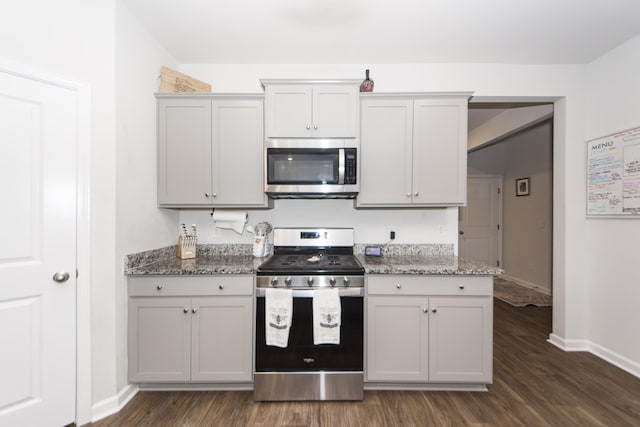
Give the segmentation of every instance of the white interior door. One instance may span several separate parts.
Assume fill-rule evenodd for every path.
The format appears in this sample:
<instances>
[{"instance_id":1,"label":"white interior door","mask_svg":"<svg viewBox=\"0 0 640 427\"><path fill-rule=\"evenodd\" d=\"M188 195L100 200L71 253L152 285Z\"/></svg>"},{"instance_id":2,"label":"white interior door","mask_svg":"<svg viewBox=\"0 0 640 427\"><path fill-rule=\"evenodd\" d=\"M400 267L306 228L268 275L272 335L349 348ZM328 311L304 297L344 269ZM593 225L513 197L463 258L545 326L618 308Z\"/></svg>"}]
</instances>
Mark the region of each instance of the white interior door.
<instances>
[{"instance_id":1,"label":"white interior door","mask_svg":"<svg viewBox=\"0 0 640 427\"><path fill-rule=\"evenodd\" d=\"M0 184L2 199L0 220L0 426L62 426L75 421L76 306L76 183L77 105L74 91L0 70Z\"/></svg>"},{"instance_id":2,"label":"white interior door","mask_svg":"<svg viewBox=\"0 0 640 427\"><path fill-rule=\"evenodd\" d=\"M467 206L459 209L459 256L466 259L482 262L494 266L501 266L501 232L500 227L501 223L502 197L501 192L502 176L469 176L467 180Z\"/></svg>"}]
</instances>

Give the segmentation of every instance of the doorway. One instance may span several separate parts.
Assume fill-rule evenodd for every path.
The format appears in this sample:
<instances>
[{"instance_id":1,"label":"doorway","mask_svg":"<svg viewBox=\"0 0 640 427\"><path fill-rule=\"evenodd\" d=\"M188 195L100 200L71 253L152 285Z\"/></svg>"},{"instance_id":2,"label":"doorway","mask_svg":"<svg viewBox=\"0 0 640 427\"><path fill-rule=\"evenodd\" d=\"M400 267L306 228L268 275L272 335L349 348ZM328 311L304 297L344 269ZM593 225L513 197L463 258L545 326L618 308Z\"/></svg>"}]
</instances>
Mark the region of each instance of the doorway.
<instances>
[{"instance_id":1,"label":"doorway","mask_svg":"<svg viewBox=\"0 0 640 427\"><path fill-rule=\"evenodd\" d=\"M499 175L503 176L502 189L503 200L501 224L502 240L502 258L500 267L505 270L503 278L548 295L552 294L552 258L553 236L552 224L553 210L553 116L543 115L541 119L534 120L527 125L522 125L514 131L507 126L508 120L500 120L501 113L494 108L487 122L474 122L476 126L484 126L483 132L487 133L492 120L500 122L502 134L498 134L486 144L477 146L468 153L468 175ZM474 202L473 196L468 199L469 205L466 210L470 212ZM516 104L509 104L508 109L521 108ZM459 216L464 219L464 209ZM504 118L514 117L507 113ZM529 104L523 104L525 109ZM470 107L470 114L474 113Z\"/></svg>"}]
</instances>

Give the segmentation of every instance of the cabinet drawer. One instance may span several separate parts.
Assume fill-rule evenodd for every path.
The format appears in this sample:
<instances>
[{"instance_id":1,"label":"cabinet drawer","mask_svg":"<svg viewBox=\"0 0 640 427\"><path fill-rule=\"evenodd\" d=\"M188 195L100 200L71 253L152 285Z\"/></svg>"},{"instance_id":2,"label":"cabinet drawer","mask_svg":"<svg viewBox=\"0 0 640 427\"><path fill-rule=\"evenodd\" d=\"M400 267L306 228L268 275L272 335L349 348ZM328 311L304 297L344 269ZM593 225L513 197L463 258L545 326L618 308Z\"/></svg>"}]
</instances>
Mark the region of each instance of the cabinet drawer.
<instances>
[{"instance_id":1,"label":"cabinet drawer","mask_svg":"<svg viewBox=\"0 0 640 427\"><path fill-rule=\"evenodd\" d=\"M368 295L421 295L425 296L444 295L450 296L459 295L487 295L491 296L493 293L493 276L428 276L406 275L367 275L367 291Z\"/></svg>"},{"instance_id":2,"label":"cabinet drawer","mask_svg":"<svg viewBox=\"0 0 640 427\"><path fill-rule=\"evenodd\" d=\"M224 295L253 295L254 285L253 275L233 276L231 275L225 276L191 276L187 277L165 276L156 276L134 277L129 277L129 296L192 296L205 295L209 296Z\"/></svg>"}]
</instances>

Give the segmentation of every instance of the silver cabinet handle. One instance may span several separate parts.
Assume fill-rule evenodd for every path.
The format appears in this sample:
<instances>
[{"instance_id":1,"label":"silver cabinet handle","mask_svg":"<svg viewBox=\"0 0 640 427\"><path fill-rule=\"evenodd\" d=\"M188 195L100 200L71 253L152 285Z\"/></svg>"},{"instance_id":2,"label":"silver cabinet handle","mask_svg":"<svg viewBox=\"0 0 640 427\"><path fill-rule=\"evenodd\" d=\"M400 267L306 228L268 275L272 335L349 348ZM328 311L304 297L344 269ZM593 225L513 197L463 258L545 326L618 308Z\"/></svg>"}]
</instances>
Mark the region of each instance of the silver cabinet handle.
<instances>
[{"instance_id":1,"label":"silver cabinet handle","mask_svg":"<svg viewBox=\"0 0 640 427\"><path fill-rule=\"evenodd\" d=\"M163 289L163 285L157 285L156 288L159 292L161 290Z\"/></svg>"},{"instance_id":2,"label":"silver cabinet handle","mask_svg":"<svg viewBox=\"0 0 640 427\"><path fill-rule=\"evenodd\" d=\"M223 290L224 289L224 285L222 284L220 284L219 287L220 290Z\"/></svg>"},{"instance_id":3,"label":"silver cabinet handle","mask_svg":"<svg viewBox=\"0 0 640 427\"><path fill-rule=\"evenodd\" d=\"M308 130L310 129L310 125L308 123L306 126L307 131Z\"/></svg>"},{"instance_id":4,"label":"silver cabinet handle","mask_svg":"<svg viewBox=\"0 0 640 427\"><path fill-rule=\"evenodd\" d=\"M426 313L428 313L428 308L424 307L426 308L423 308L423 312Z\"/></svg>"},{"instance_id":5,"label":"silver cabinet handle","mask_svg":"<svg viewBox=\"0 0 640 427\"><path fill-rule=\"evenodd\" d=\"M431 313L437 313L437 308L433 307L431 311L433 312Z\"/></svg>"},{"instance_id":6,"label":"silver cabinet handle","mask_svg":"<svg viewBox=\"0 0 640 427\"><path fill-rule=\"evenodd\" d=\"M397 283L396 286L397 289L401 289L401 287L402 287L400 283Z\"/></svg>"},{"instance_id":7,"label":"silver cabinet handle","mask_svg":"<svg viewBox=\"0 0 640 427\"><path fill-rule=\"evenodd\" d=\"M411 197L411 193L407 193L406 196L407 197Z\"/></svg>"},{"instance_id":8,"label":"silver cabinet handle","mask_svg":"<svg viewBox=\"0 0 640 427\"><path fill-rule=\"evenodd\" d=\"M316 130L318 129L318 125L316 123L314 126L315 131Z\"/></svg>"},{"instance_id":9,"label":"silver cabinet handle","mask_svg":"<svg viewBox=\"0 0 640 427\"><path fill-rule=\"evenodd\" d=\"M217 197L217 193L213 193L212 195L214 199L215 198Z\"/></svg>"},{"instance_id":10,"label":"silver cabinet handle","mask_svg":"<svg viewBox=\"0 0 640 427\"><path fill-rule=\"evenodd\" d=\"M210 197L210 193L206 192L205 195L206 198L209 198Z\"/></svg>"},{"instance_id":11,"label":"silver cabinet handle","mask_svg":"<svg viewBox=\"0 0 640 427\"><path fill-rule=\"evenodd\" d=\"M462 284L460 284L459 287L460 290L464 290L465 286Z\"/></svg>"},{"instance_id":12,"label":"silver cabinet handle","mask_svg":"<svg viewBox=\"0 0 640 427\"><path fill-rule=\"evenodd\" d=\"M418 197L419 195L418 191L417 193L416 191L414 194L414 197Z\"/></svg>"},{"instance_id":13,"label":"silver cabinet handle","mask_svg":"<svg viewBox=\"0 0 640 427\"><path fill-rule=\"evenodd\" d=\"M459 233L460 235L464 235L464 231L462 230L460 230Z\"/></svg>"},{"instance_id":14,"label":"silver cabinet handle","mask_svg":"<svg viewBox=\"0 0 640 427\"><path fill-rule=\"evenodd\" d=\"M67 281L70 277L70 274L67 272L56 272L52 277L53 280L58 283L63 283Z\"/></svg>"},{"instance_id":15,"label":"silver cabinet handle","mask_svg":"<svg viewBox=\"0 0 640 427\"><path fill-rule=\"evenodd\" d=\"M199 308L193 308L192 311L192 313L195 313L193 314L197 313L198 309Z\"/></svg>"},{"instance_id":16,"label":"silver cabinet handle","mask_svg":"<svg viewBox=\"0 0 640 427\"><path fill-rule=\"evenodd\" d=\"M185 314L189 312L189 309L187 308L183 308L183 313L185 313Z\"/></svg>"}]
</instances>

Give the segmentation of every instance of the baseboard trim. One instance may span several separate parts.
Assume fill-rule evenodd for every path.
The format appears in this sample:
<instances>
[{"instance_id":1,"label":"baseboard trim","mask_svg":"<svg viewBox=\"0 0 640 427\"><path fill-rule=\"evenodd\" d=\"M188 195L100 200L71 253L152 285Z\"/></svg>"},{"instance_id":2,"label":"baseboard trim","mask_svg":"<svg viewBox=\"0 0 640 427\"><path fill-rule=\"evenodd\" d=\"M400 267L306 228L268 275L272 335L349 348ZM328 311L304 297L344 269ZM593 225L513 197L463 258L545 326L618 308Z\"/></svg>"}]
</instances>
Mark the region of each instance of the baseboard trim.
<instances>
[{"instance_id":1,"label":"baseboard trim","mask_svg":"<svg viewBox=\"0 0 640 427\"><path fill-rule=\"evenodd\" d=\"M508 280L516 283L522 286L550 296L552 295L551 290L540 286L534 283L526 281L522 279L504 274L499 275L499 277L505 280Z\"/></svg>"},{"instance_id":2,"label":"baseboard trim","mask_svg":"<svg viewBox=\"0 0 640 427\"><path fill-rule=\"evenodd\" d=\"M548 342L563 350L568 352L579 351L586 351L623 370L640 379L640 364L589 340L579 340L573 339L567 340L555 334L550 334Z\"/></svg>"},{"instance_id":3,"label":"baseboard trim","mask_svg":"<svg viewBox=\"0 0 640 427\"><path fill-rule=\"evenodd\" d=\"M128 384L119 391L117 395L103 400L94 404L92 408L92 422L95 422L118 412L136 395L139 390L138 386L133 384Z\"/></svg>"}]
</instances>

